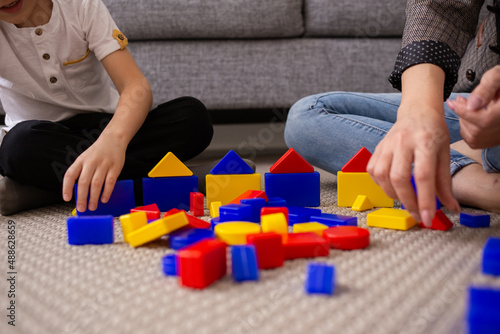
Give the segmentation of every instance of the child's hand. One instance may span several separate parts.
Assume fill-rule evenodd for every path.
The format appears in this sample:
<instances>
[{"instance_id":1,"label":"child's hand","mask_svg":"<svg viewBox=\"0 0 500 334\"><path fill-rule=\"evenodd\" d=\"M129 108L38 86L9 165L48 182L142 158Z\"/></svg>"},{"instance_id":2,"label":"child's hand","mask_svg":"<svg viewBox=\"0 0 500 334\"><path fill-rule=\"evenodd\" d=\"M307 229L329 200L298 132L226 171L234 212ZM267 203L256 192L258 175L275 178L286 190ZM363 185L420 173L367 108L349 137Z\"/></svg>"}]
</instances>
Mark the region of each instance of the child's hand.
<instances>
[{"instance_id":1,"label":"child's hand","mask_svg":"<svg viewBox=\"0 0 500 334\"><path fill-rule=\"evenodd\" d=\"M92 211L97 209L100 194L102 203L106 203L110 197L118 177L124 165L125 159L126 145L103 132L99 138L95 143L79 156L66 172L63 181L63 197L65 201L71 200L76 179L78 179L77 204L77 211L82 212L86 210L88 198L88 209ZM101 193L104 184L104 189Z\"/></svg>"}]
</instances>

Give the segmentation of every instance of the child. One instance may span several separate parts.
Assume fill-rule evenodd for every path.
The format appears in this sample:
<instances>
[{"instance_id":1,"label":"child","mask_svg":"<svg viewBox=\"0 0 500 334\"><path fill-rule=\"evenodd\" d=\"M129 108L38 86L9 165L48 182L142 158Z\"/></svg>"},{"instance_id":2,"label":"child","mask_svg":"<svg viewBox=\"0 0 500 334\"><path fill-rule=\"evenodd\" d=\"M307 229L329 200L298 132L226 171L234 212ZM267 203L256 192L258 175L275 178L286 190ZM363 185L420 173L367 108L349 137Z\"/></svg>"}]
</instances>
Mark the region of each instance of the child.
<instances>
[{"instance_id":1,"label":"child","mask_svg":"<svg viewBox=\"0 0 500 334\"><path fill-rule=\"evenodd\" d=\"M117 179L141 179L169 150L183 161L193 158L209 145L213 132L208 112L202 103L194 98L184 97L162 104L150 111L152 100L151 88L127 49L127 39L119 30L101 0L0 0L0 97L5 113L6 132L0 147L0 173L5 177L0 180L0 213L7 214L60 200L72 200L74 184L78 181L78 193L77 210L88 210L96 210L99 200L106 204Z\"/></svg>"},{"instance_id":2,"label":"child","mask_svg":"<svg viewBox=\"0 0 500 334\"><path fill-rule=\"evenodd\" d=\"M436 194L447 208L460 211L459 202L500 213L500 150L499 143L500 106L496 100L500 93L499 62L499 51L495 15L500 15L500 5L495 2L477 37L472 41L483 1L459 0L435 0L423 1L409 0L406 9L407 14L402 47L390 80L394 87L401 90L403 94L324 93L304 98L293 105L288 118L285 133L286 141L313 164L335 173L363 146L374 152L366 170L389 196L400 200L416 220L430 226L436 209ZM486 72L481 82L470 96L468 107L464 97L460 98L453 94L448 105L442 101L448 97L457 80L472 88L478 83L482 71ZM419 196L414 192L410 181L413 169ZM479 97L483 97L480 103L476 103ZM466 67L460 67L461 60ZM471 128L476 131L466 133Z\"/></svg>"}]
</instances>

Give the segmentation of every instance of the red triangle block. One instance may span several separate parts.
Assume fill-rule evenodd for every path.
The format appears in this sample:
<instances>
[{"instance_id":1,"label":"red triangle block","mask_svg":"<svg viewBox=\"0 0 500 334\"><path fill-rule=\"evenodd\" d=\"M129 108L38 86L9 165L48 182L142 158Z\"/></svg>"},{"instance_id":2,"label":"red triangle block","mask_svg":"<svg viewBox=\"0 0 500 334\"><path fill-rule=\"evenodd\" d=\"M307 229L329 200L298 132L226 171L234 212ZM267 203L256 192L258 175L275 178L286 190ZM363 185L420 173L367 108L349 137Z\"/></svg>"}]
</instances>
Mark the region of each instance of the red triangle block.
<instances>
[{"instance_id":1,"label":"red triangle block","mask_svg":"<svg viewBox=\"0 0 500 334\"><path fill-rule=\"evenodd\" d=\"M142 211L146 212L147 218L148 220L159 219L161 215L161 213L156 203L154 203L149 205L133 208L135 209L131 209L131 213L135 212Z\"/></svg>"},{"instance_id":2,"label":"red triangle block","mask_svg":"<svg viewBox=\"0 0 500 334\"><path fill-rule=\"evenodd\" d=\"M366 169L368 163L372 155L364 146L342 167L341 171L344 172L360 172L362 173L367 172Z\"/></svg>"},{"instance_id":3,"label":"red triangle block","mask_svg":"<svg viewBox=\"0 0 500 334\"><path fill-rule=\"evenodd\" d=\"M174 208L164 213L166 214L162 217L166 217L180 212L184 212L188 220L188 226L194 228L204 229L208 229L212 228L210 223L198 218L186 213L185 210L180 210L176 208Z\"/></svg>"},{"instance_id":4,"label":"red triangle block","mask_svg":"<svg viewBox=\"0 0 500 334\"><path fill-rule=\"evenodd\" d=\"M449 219L441 210L437 210L434 218L433 218L431 227L427 227L422 223L419 224L419 227L423 228L427 228L429 229L445 231L453 227L453 224Z\"/></svg>"},{"instance_id":5,"label":"red triangle block","mask_svg":"<svg viewBox=\"0 0 500 334\"><path fill-rule=\"evenodd\" d=\"M292 148L290 148L270 169L270 173L275 174L300 173L314 173L314 167L310 164L300 155Z\"/></svg>"}]
</instances>

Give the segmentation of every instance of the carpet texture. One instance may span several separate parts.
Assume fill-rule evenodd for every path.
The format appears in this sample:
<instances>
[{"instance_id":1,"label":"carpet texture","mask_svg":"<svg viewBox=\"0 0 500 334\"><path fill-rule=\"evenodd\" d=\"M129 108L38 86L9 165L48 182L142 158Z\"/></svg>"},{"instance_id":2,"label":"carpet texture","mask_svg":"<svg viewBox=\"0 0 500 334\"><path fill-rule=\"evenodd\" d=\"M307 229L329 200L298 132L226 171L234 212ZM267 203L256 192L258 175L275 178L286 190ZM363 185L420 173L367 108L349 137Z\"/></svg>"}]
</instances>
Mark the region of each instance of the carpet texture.
<instances>
[{"instance_id":1,"label":"carpet texture","mask_svg":"<svg viewBox=\"0 0 500 334\"><path fill-rule=\"evenodd\" d=\"M8 326L6 316L8 283L5 278L0 280L1 310L0 333L329 333L466 333L464 317L467 302L466 291L470 284L500 287L500 278L480 274L480 266L483 247L488 236L500 235L500 215L492 215L491 228L473 229L459 225L457 215L446 212L456 226L446 232L426 230L415 227L408 231L399 231L370 228L371 244L367 249L350 251L333 250L326 258L288 260L282 268L262 271L260 282L235 283L229 275L202 291L180 288L176 278L164 276L161 271L161 257L172 252L166 239L135 249L124 243L119 222L115 219L115 244L99 246L70 246L67 242L66 219L71 213L72 206L60 205L0 218L1 262L0 268L7 276L7 228L9 219L16 222L16 327ZM337 273L337 289L334 296L309 296L304 291L305 269L308 261L316 261L335 265ZM358 213L336 206L336 180L333 175L322 173L322 208L324 212L358 216L358 226L366 227L366 212ZM463 209L474 213L478 210Z\"/></svg>"}]
</instances>

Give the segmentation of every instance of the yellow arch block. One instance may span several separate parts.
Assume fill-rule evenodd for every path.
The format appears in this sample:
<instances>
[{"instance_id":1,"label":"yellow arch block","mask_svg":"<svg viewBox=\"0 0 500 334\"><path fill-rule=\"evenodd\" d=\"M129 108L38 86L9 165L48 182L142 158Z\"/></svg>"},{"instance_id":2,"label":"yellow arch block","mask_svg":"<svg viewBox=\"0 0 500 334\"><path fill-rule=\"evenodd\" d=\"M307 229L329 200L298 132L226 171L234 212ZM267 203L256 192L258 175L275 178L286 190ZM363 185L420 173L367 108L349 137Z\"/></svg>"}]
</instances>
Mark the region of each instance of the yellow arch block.
<instances>
[{"instance_id":1,"label":"yellow arch block","mask_svg":"<svg viewBox=\"0 0 500 334\"><path fill-rule=\"evenodd\" d=\"M376 211L367 214L367 225L371 227L376 227L392 229L401 230L407 230L419 223L416 220L412 218L408 211L399 209L391 208L383 208Z\"/></svg>"},{"instance_id":2,"label":"yellow arch block","mask_svg":"<svg viewBox=\"0 0 500 334\"><path fill-rule=\"evenodd\" d=\"M253 174L228 174L214 175L210 174L206 175L206 204L209 210L212 202L220 201L222 206L227 204L248 190L261 190L261 176L258 172Z\"/></svg>"},{"instance_id":3,"label":"yellow arch block","mask_svg":"<svg viewBox=\"0 0 500 334\"><path fill-rule=\"evenodd\" d=\"M130 233L135 231L142 227L147 225L147 212L143 211L136 212L120 216L119 218L122 228L123 233L124 241L128 243L128 236Z\"/></svg>"},{"instance_id":4,"label":"yellow arch block","mask_svg":"<svg viewBox=\"0 0 500 334\"><path fill-rule=\"evenodd\" d=\"M247 222L228 222L226 223L220 223L215 226L214 231L217 237L221 240L230 245L241 245L247 243L246 239L247 235L252 234L256 234L261 232L261 228L259 224Z\"/></svg>"},{"instance_id":5,"label":"yellow arch block","mask_svg":"<svg viewBox=\"0 0 500 334\"><path fill-rule=\"evenodd\" d=\"M385 194L381 187L376 184L368 173L346 173L339 171L337 174L337 183L338 207L352 207L359 195L363 195L367 197L374 207L394 207L394 200Z\"/></svg>"},{"instance_id":6,"label":"yellow arch block","mask_svg":"<svg viewBox=\"0 0 500 334\"><path fill-rule=\"evenodd\" d=\"M293 225L293 233L312 232L317 234L322 237L323 237L323 230L327 229L329 227L325 225L317 222L311 222L309 223L298 223Z\"/></svg>"}]
</instances>

